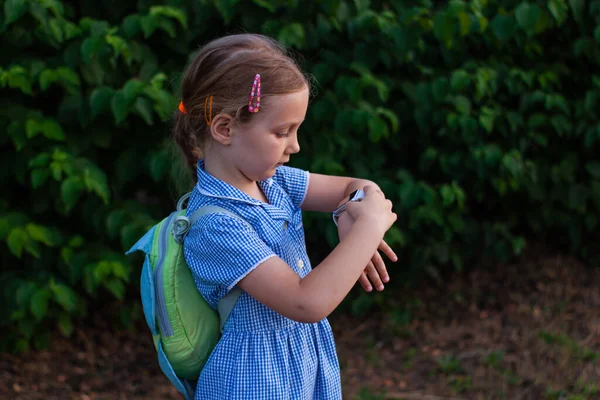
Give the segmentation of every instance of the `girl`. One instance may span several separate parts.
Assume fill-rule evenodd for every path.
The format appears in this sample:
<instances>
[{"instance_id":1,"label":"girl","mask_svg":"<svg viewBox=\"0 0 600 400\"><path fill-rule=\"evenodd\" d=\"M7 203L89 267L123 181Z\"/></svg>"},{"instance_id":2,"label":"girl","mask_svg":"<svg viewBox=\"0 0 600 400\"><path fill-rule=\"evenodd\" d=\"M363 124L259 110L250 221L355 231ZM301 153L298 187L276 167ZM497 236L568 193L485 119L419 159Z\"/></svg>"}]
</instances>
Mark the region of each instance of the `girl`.
<instances>
[{"instance_id":1,"label":"girl","mask_svg":"<svg viewBox=\"0 0 600 400\"><path fill-rule=\"evenodd\" d=\"M216 205L237 214L240 218L220 213L204 216L192 227L184 243L184 252L199 291L213 308L236 285L243 290L224 327L222 337L205 365L197 383L195 399L341 399L340 372L331 328L326 318L344 298L358 279L368 291L372 282L379 291L389 279L378 248L395 261L396 256L382 238L396 219L391 203L373 182L350 178L320 175L284 166L299 149L297 134L307 112L310 83L295 63L275 41L261 35L243 34L228 36L211 42L201 49L185 73L182 82L182 102L175 122L174 136L197 182L187 208L188 217L201 206ZM306 253L301 210L332 212L338 207L340 243L314 271ZM358 198L356 189L364 189L364 200L347 202L350 194Z\"/></svg>"}]
</instances>

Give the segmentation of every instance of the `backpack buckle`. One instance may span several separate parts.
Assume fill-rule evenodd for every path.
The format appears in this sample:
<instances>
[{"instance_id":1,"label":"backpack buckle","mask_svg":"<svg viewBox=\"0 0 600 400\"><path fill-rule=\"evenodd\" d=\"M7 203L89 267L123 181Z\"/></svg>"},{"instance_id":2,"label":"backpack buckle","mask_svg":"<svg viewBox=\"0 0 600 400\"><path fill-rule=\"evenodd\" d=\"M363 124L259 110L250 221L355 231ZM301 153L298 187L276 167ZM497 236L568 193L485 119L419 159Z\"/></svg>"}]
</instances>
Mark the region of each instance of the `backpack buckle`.
<instances>
[{"instance_id":1,"label":"backpack buckle","mask_svg":"<svg viewBox=\"0 0 600 400\"><path fill-rule=\"evenodd\" d=\"M182 215L175 218L173 225L172 232L174 239L179 245L183 245L183 241L191 226L190 221L188 217Z\"/></svg>"}]
</instances>

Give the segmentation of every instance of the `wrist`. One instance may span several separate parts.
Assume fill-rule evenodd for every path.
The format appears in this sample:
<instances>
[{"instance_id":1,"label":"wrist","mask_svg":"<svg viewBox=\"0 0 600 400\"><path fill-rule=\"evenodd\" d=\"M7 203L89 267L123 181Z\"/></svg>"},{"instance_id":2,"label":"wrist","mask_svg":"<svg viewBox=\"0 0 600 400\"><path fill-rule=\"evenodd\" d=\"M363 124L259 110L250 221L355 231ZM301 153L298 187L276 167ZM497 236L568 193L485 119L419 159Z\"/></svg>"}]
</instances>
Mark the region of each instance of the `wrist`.
<instances>
[{"instance_id":1,"label":"wrist","mask_svg":"<svg viewBox=\"0 0 600 400\"><path fill-rule=\"evenodd\" d=\"M355 202L359 202L363 200L365 195L363 191L359 189L357 189L350 194L347 199L342 200L339 206L333 211L332 216L335 223L338 224L338 219L341 215L345 213L345 209L348 203Z\"/></svg>"}]
</instances>

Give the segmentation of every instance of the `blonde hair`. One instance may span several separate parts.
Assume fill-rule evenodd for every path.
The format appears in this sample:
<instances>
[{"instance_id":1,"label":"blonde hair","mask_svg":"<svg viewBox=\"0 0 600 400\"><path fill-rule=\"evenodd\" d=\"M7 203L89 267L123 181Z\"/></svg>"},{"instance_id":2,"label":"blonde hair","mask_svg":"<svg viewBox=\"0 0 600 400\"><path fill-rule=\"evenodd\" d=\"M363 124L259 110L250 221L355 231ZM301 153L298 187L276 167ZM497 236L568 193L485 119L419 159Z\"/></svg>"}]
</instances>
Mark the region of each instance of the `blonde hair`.
<instances>
[{"instance_id":1,"label":"blonde hair","mask_svg":"<svg viewBox=\"0 0 600 400\"><path fill-rule=\"evenodd\" d=\"M293 93L306 88L310 89L310 81L280 43L266 36L255 34L237 34L223 37L212 41L202 47L184 73L181 84L182 101L187 114L177 111L172 136L181 151L195 182L196 179L196 166L199 152L203 151L209 132L208 122L215 114L224 113L230 115L241 125L250 121L253 114L248 111L248 102L255 74L261 74L261 110L269 106L269 96ZM204 106L212 95L212 110Z\"/></svg>"}]
</instances>

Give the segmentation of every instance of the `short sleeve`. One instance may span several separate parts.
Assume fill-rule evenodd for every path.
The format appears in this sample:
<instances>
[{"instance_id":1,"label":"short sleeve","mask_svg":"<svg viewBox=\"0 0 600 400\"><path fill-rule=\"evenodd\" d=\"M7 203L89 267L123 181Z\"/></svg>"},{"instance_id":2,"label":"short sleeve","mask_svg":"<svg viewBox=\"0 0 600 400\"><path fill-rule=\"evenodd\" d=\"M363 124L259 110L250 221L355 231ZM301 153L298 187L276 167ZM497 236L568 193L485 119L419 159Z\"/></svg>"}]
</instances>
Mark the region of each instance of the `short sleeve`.
<instances>
[{"instance_id":1,"label":"short sleeve","mask_svg":"<svg viewBox=\"0 0 600 400\"><path fill-rule=\"evenodd\" d=\"M224 214L216 213L201 218L191 229L184 242L184 254L187 262L196 278L207 284L225 287L227 291L232 289L236 284L259 265L276 254L258 236L255 230L244 221L238 218Z\"/></svg>"},{"instance_id":2,"label":"short sleeve","mask_svg":"<svg viewBox=\"0 0 600 400\"><path fill-rule=\"evenodd\" d=\"M293 203L296 207L300 207L306 197L309 181L309 172L301 169L284 166L277 168L276 174L273 176L273 180L282 187L285 192L289 195Z\"/></svg>"}]
</instances>

